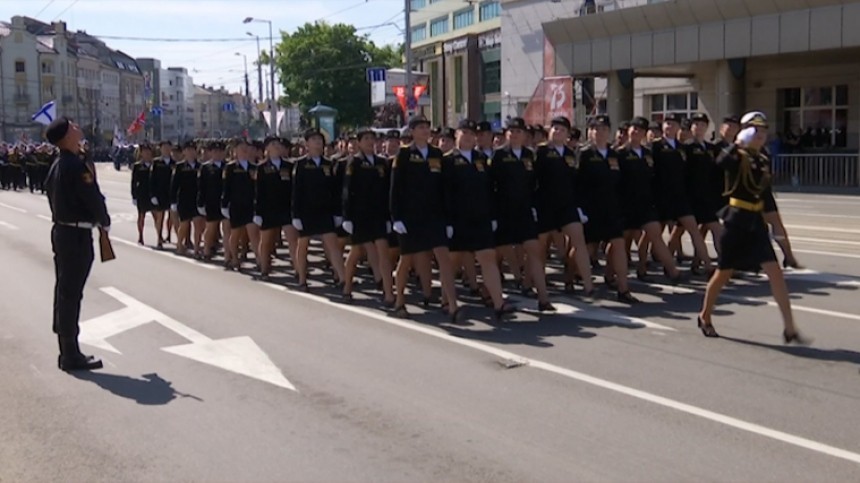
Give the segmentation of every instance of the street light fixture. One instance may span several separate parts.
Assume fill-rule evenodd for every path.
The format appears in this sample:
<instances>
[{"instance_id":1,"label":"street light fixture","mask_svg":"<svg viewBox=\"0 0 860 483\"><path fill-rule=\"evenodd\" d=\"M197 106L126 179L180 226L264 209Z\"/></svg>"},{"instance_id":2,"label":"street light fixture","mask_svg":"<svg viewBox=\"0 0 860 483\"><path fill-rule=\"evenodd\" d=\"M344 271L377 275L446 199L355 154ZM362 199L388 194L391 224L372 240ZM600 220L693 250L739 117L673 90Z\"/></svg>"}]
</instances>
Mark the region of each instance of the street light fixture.
<instances>
[{"instance_id":1,"label":"street light fixture","mask_svg":"<svg viewBox=\"0 0 860 483\"><path fill-rule=\"evenodd\" d=\"M264 97L263 92L263 81L262 70L261 57L260 40L259 36L254 34L250 32L246 32L246 35L256 38L257 48L257 60L258 88L258 102L262 102Z\"/></svg>"},{"instance_id":2,"label":"street light fixture","mask_svg":"<svg viewBox=\"0 0 860 483\"><path fill-rule=\"evenodd\" d=\"M246 116L246 122L248 122L250 118L250 103L249 80L247 64L247 55L239 52L235 52L235 56L242 56L244 60L244 70L245 92L245 100L244 105Z\"/></svg>"},{"instance_id":3,"label":"street light fixture","mask_svg":"<svg viewBox=\"0 0 860 483\"><path fill-rule=\"evenodd\" d=\"M271 20L262 19L251 17L247 17L243 20L243 24L247 24L253 22L264 23L268 23L269 27L270 55L269 59L270 75L270 92L271 96L270 105L270 133L277 136L277 122L275 90L274 59L275 59L273 43L273 28Z\"/></svg>"}]
</instances>

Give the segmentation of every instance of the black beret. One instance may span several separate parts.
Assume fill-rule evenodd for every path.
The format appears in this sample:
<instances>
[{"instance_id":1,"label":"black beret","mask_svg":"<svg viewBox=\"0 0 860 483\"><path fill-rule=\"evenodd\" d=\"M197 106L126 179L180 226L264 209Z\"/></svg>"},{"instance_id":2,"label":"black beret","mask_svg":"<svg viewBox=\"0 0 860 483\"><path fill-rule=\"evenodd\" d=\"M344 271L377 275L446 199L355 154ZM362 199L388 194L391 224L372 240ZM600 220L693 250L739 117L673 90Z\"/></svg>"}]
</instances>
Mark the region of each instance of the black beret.
<instances>
[{"instance_id":1,"label":"black beret","mask_svg":"<svg viewBox=\"0 0 860 483\"><path fill-rule=\"evenodd\" d=\"M728 124L740 124L740 120L739 116L733 115L728 116L723 118L723 123Z\"/></svg>"},{"instance_id":2,"label":"black beret","mask_svg":"<svg viewBox=\"0 0 860 483\"><path fill-rule=\"evenodd\" d=\"M691 117L691 122L703 122L707 124L710 124L710 120L706 113L695 112Z\"/></svg>"},{"instance_id":3,"label":"black beret","mask_svg":"<svg viewBox=\"0 0 860 483\"><path fill-rule=\"evenodd\" d=\"M649 130L653 130L662 131L662 127L661 127L660 123L656 122L657 121L653 121L649 123L648 128Z\"/></svg>"},{"instance_id":4,"label":"black beret","mask_svg":"<svg viewBox=\"0 0 860 483\"><path fill-rule=\"evenodd\" d=\"M436 136L437 136L441 133L441 129L443 129L439 126L437 126L432 128L431 129L431 135Z\"/></svg>"},{"instance_id":5,"label":"black beret","mask_svg":"<svg viewBox=\"0 0 860 483\"><path fill-rule=\"evenodd\" d=\"M385 136L387 139L400 139L401 135L400 131L395 129L394 129L387 131L387 132Z\"/></svg>"},{"instance_id":6,"label":"black beret","mask_svg":"<svg viewBox=\"0 0 860 483\"><path fill-rule=\"evenodd\" d=\"M477 131L477 123L474 121L468 119L464 119L459 122L457 129L462 130L469 130L474 132Z\"/></svg>"},{"instance_id":7,"label":"black beret","mask_svg":"<svg viewBox=\"0 0 860 483\"><path fill-rule=\"evenodd\" d=\"M263 150L265 149L265 146L263 142L258 140L254 140L251 144L257 149L262 151Z\"/></svg>"},{"instance_id":8,"label":"black beret","mask_svg":"<svg viewBox=\"0 0 860 483\"><path fill-rule=\"evenodd\" d=\"M681 128L685 130L689 130L691 128L692 124L692 120L688 118L684 117L681 121Z\"/></svg>"},{"instance_id":9,"label":"black beret","mask_svg":"<svg viewBox=\"0 0 860 483\"><path fill-rule=\"evenodd\" d=\"M683 119L681 115L677 113L671 112L673 113L667 113L664 118L662 122L673 122L680 123Z\"/></svg>"},{"instance_id":10,"label":"black beret","mask_svg":"<svg viewBox=\"0 0 860 483\"><path fill-rule=\"evenodd\" d=\"M492 124L486 121L482 121L477 123L476 128L476 132L489 132L493 131Z\"/></svg>"},{"instance_id":11,"label":"black beret","mask_svg":"<svg viewBox=\"0 0 860 483\"><path fill-rule=\"evenodd\" d=\"M507 120L506 125L506 129L518 129L525 130L527 126L525 120L520 117L514 117Z\"/></svg>"},{"instance_id":12,"label":"black beret","mask_svg":"<svg viewBox=\"0 0 860 483\"><path fill-rule=\"evenodd\" d=\"M238 146L242 144L248 145L252 145L245 138L241 137L237 137L230 140L229 145L234 147Z\"/></svg>"},{"instance_id":13,"label":"black beret","mask_svg":"<svg viewBox=\"0 0 860 483\"><path fill-rule=\"evenodd\" d=\"M266 148L270 143L274 142L278 142L283 143L283 141L280 137L270 135L265 138L263 144Z\"/></svg>"},{"instance_id":14,"label":"black beret","mask_svg":"<svg viewBox=\"0 0 860 483\"><path fill-rule=\"evenodd\" d=\"M643 130L648 130L650 125L649 120L643 117L639 116L632 119L629 123L629 125Z\"/></svg>"},{"instance_id":15,"label":"black beret","mask_svg":"<svg viewBox=\"0 0 860 483\"><path fill-rule=\"evenodd\" d=\"M194 150L196 151L198 146L196 141L191 140L193 141L188 141L181 145L182 149L189 149Z\"/></svg>"},{"instance_id":16,"label":"black beret","mask_svg":"<svg viewBox=\"0 0 860 483\"><path fill-rule=\"evenodd\" d=\"M418 125L423 124L430 125L430 121L426 117L422 115L416 115L409 119L408 125L410 129L414 129Z\"/></svg>"},{"instance_id":17,"label":"black beret","mask_svg":"<svg viewBox=\"0 0 860 483\"><path fill-rule=\"evenodd\" d=\"M138 145L138 151L149 150L151 153L153 150L153 146L147 142L143 142Z\"/></svg>"},{"instance_id":18,"label":"black beret","mask_svg":"<svg viewBox=\"0 0 860 483\"><path fill-rule=\"evenodd\" d=\"M320 136L325 142L325 137L322 133L318 128L310 128L303 132L303 137L306 141L315 136Z\"/></svg>"},{"instance_id":19,"label":"black beret","mask_svg":"<svg viewBox=\"0 0 860 483\"><path fill-rule=\"evenodd\" d=\"M206 147L210 150L225 150L225 146L224 142L218 140L215 140L208 142Z\"/></svg>"},{"instance_id":20,"label":"black beret","mask_svg":"<svg viewBox=\"0 0 860 483\"><path fill-rule=\"evenodd\" d=\"M172 142L169 140L163 140L159 142L159 147L165 145L172 145Z\"/></svg>"},{"instance_id":21,"label":"black beret","mask_svg":"<svg viewBox=\"0 0 860 483\"><path fill-rule=\"evenodd\" d=\"M602 126L611 127L611 122L609 116L604 114L600 114L595 116L591 119L589 123L589 127L593 127Z\"/></svg>"},{"instance_id":22,"label":"black beret","mask_svg":"<svg viewBox=\"0 0 860 483\"><path fill-rule=\"evenodd\" d=\"M570 120L566 117L562 116L557 116L559 117L554 117L551 121L551 126L554 126L559 125L564 127L569 130L571 128L571 124Z\"/></svg>"},{"instance_id":23,"label":"black beret","mask_svg":"<svg viewBox=\"0 0 860 483\"><path fill-rule=\"evenodd\" d=\"M64 138L68 131L70 126L71 120L65 116L61 116L49 125L46 130L46 138L50 144L55 145Z\"/></svg>"},{"instance_id":24,"label":"black beret","mask_svg":"<svg viewBox=\"0 0 860 483\"><path fill-rule=\"evenodd\" d=\"M440 133L440 137L454 139L455 137L455 130L451 128L445 127L441 129Z\"/></svg>"}]
</instances>

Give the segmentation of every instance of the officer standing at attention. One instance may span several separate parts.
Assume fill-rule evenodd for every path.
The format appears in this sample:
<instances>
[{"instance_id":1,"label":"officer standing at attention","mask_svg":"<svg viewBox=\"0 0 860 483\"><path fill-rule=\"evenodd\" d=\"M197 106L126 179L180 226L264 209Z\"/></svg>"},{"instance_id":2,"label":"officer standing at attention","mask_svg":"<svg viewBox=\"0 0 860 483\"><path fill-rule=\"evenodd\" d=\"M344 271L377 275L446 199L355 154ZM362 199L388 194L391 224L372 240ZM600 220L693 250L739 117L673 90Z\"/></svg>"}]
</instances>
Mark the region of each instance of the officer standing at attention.
<instances>
[{"instance_id":1,"label":"officer standing at attention","mask_svg":"<svg viewBox=\"0 0 860 483\"><path fill-rule=\"evenodd\" d=\"M109 230L110 220L104 199L92 172L78 155L78 147L83 134L78 125L64 116L49 124L46 133L47 140L61 149L60 155L50 168L47 179L47 190L53 225L51 234L56 276L53 312L53 331L58 335L60 352L57 366L64 371L98 369L103 367L101 360L81 353L78 343L80 310L84 287L94 259L92 228Z\"/></svg>"}]
</instances>

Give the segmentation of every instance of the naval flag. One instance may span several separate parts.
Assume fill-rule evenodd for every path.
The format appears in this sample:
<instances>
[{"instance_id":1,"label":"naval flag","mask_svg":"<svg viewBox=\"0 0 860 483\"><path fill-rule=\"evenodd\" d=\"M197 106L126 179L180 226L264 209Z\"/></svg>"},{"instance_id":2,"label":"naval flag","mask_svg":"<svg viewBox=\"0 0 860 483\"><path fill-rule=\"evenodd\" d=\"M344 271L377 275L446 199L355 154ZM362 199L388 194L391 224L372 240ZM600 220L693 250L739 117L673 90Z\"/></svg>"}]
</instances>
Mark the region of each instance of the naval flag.
<instances>
[{"instance_id":1,"label":"naval flag","mask_svg":"<svg viewBox=\"0 0 860 483\"><path fill-rule=\"evenodd\" d=\"M32 121L45 125L50 125L56 117L56 108L55 101L50 101L41 107L39 111L34 114L31 118Z\"/></svg>"}]
</instances>

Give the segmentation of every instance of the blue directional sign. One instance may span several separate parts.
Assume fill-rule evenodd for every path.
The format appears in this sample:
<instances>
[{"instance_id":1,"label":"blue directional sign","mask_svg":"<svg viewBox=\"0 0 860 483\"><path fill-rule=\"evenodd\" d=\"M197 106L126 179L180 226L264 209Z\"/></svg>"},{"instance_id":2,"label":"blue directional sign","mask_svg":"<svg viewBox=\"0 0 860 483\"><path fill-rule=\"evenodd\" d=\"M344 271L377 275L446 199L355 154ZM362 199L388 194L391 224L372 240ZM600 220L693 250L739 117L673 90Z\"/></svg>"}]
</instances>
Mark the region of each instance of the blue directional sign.
<instances>
[{"instance_id":1,"label":"blue directional sign","mask_svg":"<svg viewBox=\"0 0 860 483\"><path fill-rule=\"evenodd\" d=\"M163 108L160 106L154 106L151 108L151 112L153 116L158 117L162 116L163 112Z\"/></svg>"},{"instance_id":2,"label":"blue directional sign","mask_svg":"<svg viewBox=\"0 0 860 483\"><path fill-rule=\"evenodd\" d=\"M376 82L386 82L386 68L367 68L367 81L371 83Z\"/></svg>"},{"instance_id":3,"label":"blue directional sign","mask_svg":"<svg viewBox=\"0 0 860 483\"><path fill-rule=\"evenodd\" d=\"M235 110L235 105L232 103L224 103L222 107L222 110L225 112L234 112Z\"/></svg>"},{"instance_id":4,"label":"blue directional sign","mask_svg":"<svg viewBox=\"0 0 860 483\"><path fill-rule=\"evenodd\" d=\"M407 108L408 110L412 110L416 109L417 105L417 101L414 96L409 96L407 99Z\"/></svg>"}]
</instances>

